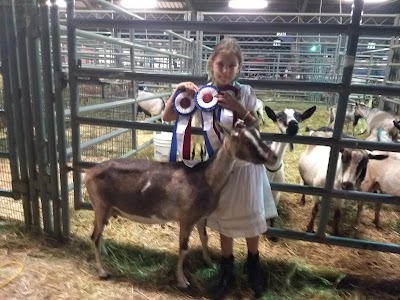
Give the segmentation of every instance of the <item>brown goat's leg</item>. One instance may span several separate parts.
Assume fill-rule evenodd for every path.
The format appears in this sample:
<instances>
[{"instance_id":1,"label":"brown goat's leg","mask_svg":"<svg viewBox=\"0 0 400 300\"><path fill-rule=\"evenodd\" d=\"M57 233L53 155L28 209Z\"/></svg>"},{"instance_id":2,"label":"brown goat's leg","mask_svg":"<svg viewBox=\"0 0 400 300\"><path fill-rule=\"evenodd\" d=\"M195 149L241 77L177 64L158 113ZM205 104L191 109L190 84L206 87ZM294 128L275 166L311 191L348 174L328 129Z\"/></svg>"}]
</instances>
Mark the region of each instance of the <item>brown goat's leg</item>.
<instances>
[{"instance_id":1,"label":"brown goat's leg","mask_svg":"<svg viewBox=\"0 0 400 300\"><path fill-rule=\"evenodd\" d=\"M335 236L339 236L340 232L339 231L339 226L342 212L340 208L335 208L334 217L333 228L334 226L334 232L333 232Z\"/></svg>"},{"instance_id":2,"label":"brown goat's leg","mask_svg":"<svg viewBox=\"0 0 400 300\"><path fill-rule=\"evenodd\" d=\"M358 204L357 214L356 217L355 222L353 227L357 230L361 220L361 215L363 208L364 203L363 201L359 201Z\"/></svg>"},{"instance_id":3,"label":"brown goat's leg","mask_svg":"<svg viewBox=\"0 0 400 300\"><path fill-rule=\"evenodd\" d=\"M95 211L95 215L94 228L91 238L94 244L94 247L96 262L98 273L100 279L106 279L111 275L104 269L104 264L102 258L102 247L104 247L102 239L102 234L106 223L108 218L108 213L103 207L99 208L94 207Z\"/></svg>"},{"instance_id":4,"label":"brown goat's leg","mask_svg":"<svg viewBox=\"0 0 400 300\"><path fill-rule=\"evenodd\" d=\"M305 198L305 194L303 194L299 202L300 207L301 206L304 206L306 202Z\"/></svg>"},{"instance_id":5,"label":"brown goat's leg","mask_svg":"<svg viewBox=\"0 0 400 300\"><path fill-rule=\"evenodd\" d=\"M314 224L316 216L318 213L320 201L319 200L315 200L317 201L314 201L314 206L312 212L311 218L308 225L307 226L307 232L314 232Z\"/></svg>"},{"instance_id":6,"label":"brown goat's leg","mask_svg":"<svg viewBox=\"0 0 400 300\"><path fill-rule=\"evenodd\" d=\"M308 222L307 228L307 232L315 232L314 229L315 218L317 217L318 212L321 201L319 198L319 196L313 196L314 204L313 210L311 212L311 217L310 222Z\"/></svg>"},{"instance_id":7,"label":"brown goat's leg","mask_svg":"<svg viewBox=\"0 0 400 300\"><path fill-rule=\"evenodd\" d=\"M375 217L373 222L375 225L377 229L381 229L380 222L380 212L382 207L382 203L376 203L375 208Z\"/></svg>"},{"instance_id":8,"label":"brown goat's leg","mask_svg":"<svg viewBox=\"0 0 400 300\"><path fill-rule=\"evenodd\" d=\"M188 251L188 242L189 238L194 226L194 224L184 224L180 223L179 244L179 256L177 268L177 275L178 287L183 289L187 289L190 285L190 284L184 275L183 269L183 265L185 257Z\"/></svg>"},{"instance_id":9,"label":"brown goat's leg","mask_svg":"<svg viewBox=\"0 0 400 300\"><path fill-rule=\"evenodd\" d=\"M206 230L206 219L204 218L205 219L201 219L196 225L198 231L202 246L202 252L204 261L210 266L212 265L212 261L209 254L208 247L208 238Z\"/></svg>"}]
</instances>

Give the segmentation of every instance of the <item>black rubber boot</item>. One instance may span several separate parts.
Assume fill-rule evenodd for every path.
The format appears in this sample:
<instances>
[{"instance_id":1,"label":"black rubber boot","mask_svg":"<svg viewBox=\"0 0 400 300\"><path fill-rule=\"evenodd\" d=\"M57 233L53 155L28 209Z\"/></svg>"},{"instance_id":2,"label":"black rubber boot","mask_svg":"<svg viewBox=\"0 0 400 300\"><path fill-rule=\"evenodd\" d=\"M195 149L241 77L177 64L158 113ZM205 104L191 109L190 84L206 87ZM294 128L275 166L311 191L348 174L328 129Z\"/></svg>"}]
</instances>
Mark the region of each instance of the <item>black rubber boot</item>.
<instances>
[{"instance_id":1,"label":"black rubber boot","mask_svg":"<svg viewBox=\"0 0 400 300\"><path fill-rule=\"evenodd\" d=\"M211 299L217 300L218 299L223 299L227 289L232 283L234 276L234 256L232 255L229 257L222 257L220 265L220 272L219 276L218 281L215 286L212 287L211 292Z\"/></svg>"},{"instance_id":2,"label":"black rubber boot","mask_svg":"<svg viewBox=\"0 0 400 300\"><path fill-rule=\"evenodd\" d=\"M259 251L255 254L248 252L247 264L248 278L249 284L254 293L254 298L257 299L261 297L262 296L263 288L263 282L262 278L260 262L259 257Z\"/></svg>"}]
</instances>

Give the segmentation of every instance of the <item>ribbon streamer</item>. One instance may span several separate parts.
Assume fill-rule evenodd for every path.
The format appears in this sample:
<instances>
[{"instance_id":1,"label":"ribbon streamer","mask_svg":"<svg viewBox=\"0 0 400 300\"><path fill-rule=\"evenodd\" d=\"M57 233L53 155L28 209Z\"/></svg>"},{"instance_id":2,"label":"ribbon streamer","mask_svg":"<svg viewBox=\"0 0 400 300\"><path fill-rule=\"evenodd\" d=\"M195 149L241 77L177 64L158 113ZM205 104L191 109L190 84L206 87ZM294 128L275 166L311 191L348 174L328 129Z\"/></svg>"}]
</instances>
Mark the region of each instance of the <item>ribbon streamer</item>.
<instances>
[{"instance_id":1,"label":"ribbon streamer","mask_svg":"<svg viewBox=\"0 0 400 300\"><path fill-rule=\"evenodd\" d=\"M175 96L173 103L173 109L177 114L177 119L174 126L171 144L170 157L170 162L176 162L177 154L181 155L183 160L190 160L191 130L191 123L192 115L196 112L196 107L194 97L185 91L179 91Z\"/></svg>"}]
</instances>

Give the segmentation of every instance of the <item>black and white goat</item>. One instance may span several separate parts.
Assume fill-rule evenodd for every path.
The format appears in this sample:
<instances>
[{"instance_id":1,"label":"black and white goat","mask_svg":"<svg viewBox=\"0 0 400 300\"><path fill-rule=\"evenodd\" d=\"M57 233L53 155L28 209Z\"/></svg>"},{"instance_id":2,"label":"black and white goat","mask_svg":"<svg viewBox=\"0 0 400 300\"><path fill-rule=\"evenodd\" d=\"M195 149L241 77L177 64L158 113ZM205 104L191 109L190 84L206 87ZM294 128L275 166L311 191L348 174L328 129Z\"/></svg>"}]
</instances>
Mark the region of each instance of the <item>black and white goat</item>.
<instances>
[{"instance_id":1,"label":"black and white goat","mask_svg":"<svg viewBox=\"0 0 400 300\"><path fill-rule=\"evenodd\" d=\"M146 116L151 117L152 117L160 115L165 107L165 103L163 99L158 97L154 93L142 90L139 90L137 100L141 100L141 99L153 97L152 99L140 101L137 102L138 106L138 108L137 112L143 112Z\"/></svg>"},{"instance_id":2,"label":"black and white goat","mask_svg":"<svg viewBox=\"0 0 400 300\"><path fill-rule=\"evenodd\" d=\"M266 106L265 109L268 117L275 123L282 134L286 134L292 136L297 135L299 128L299 124L313 115L316 110L316 106L311 107L303 112L298 112L292 109L285 109L279 113L275 113L270 107ZM278 142L273 142L271 146L272 149L276 154L278 158L276 164L273 166L266 167L267 171L267 175L270 182L280 183L284 183L285 179L284 170L283 157L289 144L290 143ZM275 204L278 205L280 198L280 191L272 190ZM271 226L274 226L274 221L275 220L271 219ZM290 144L292 150L294 145Z\"/></svg>"},{"instance_id":3,"label":"black and white goat","mask_svg":"<svg viewBox=\"0 0 400 300\"><path fill-rule=\"evenodd\" d=\"M134 221L145 223L155 223L178 222L180 227L179 240L179 258L177 266L177 275L178 287L186 288L190 285L183 273L183 265L185 256L188 250L188 240L194 226L198 229L203 249L203 256L206 261L211 262L207 249L207 237L205 229L206 217L216 209L221 191L227 182L236 160L243 160L257 164L275 165L277 157L268 145L260 139L259 133L255 128L238 125L234 129L229 129L217 124L218 128L225 136L222 146L212 158L191 168L187 167L183 162L172 163L135 159L117 159L101 163L86 171L84 182L90 198L95 214L94 230L91 238L94 244L97 269L100 278L106 278L110 275L104 268L101 251L103 230L110 217L119 215Z\"/></svg>"},{"instance_id":4,"label":"black and white goat","mask_svg":"<svg viewBox=\"0 0 400 300\"><path fill-rule=\"evenodd\" d=\"M358 189L365 175L366 169L370 158L382 159L381 155L375 156L362 149L355 149L345 148L340 151L337 164L336 175L333 188L337 190L353 190ZM299 160L299 171L304 184L309 186L323 188L325 187L328 164L331 150L329 146L315 145L309 145ZM335 207L333 230L335 235L339 235L339 224L344 203L344 199L334 199ZM320 202L320 196L312 195L314 205L309 223L307 227L308 232L314 232L314 225ZM333 132L317 131L310 134L313 136L331 138Z\"/></svg>"}]
</instances>

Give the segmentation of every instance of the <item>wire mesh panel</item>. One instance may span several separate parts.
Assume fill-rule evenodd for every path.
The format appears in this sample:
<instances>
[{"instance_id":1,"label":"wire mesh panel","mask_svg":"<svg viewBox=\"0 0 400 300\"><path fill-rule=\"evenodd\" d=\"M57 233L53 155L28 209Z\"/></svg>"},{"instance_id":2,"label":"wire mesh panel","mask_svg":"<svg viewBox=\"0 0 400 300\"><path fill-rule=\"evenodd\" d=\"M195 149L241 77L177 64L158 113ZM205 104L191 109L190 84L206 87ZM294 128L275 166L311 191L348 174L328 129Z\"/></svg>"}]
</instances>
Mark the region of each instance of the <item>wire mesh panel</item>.
<instances>
[{"instance_id":1,"label":"wire mesh panel","mask_svg":"<svg viewBox=\"0 0 400 300\"><path fill-rule=\"evenodd\" d=\"M7 138L7 132L6 113L4 109L3 78L4 77L0 76L0 155L0 191L5 192L11 193L12 189L12 183L10 167L9 159L7 157L9 153L9 148ZM22 202L8 197L0 197L0 218L8 220L19 220L23 222L24 218Z\"/></svg>"}]
</instances>

